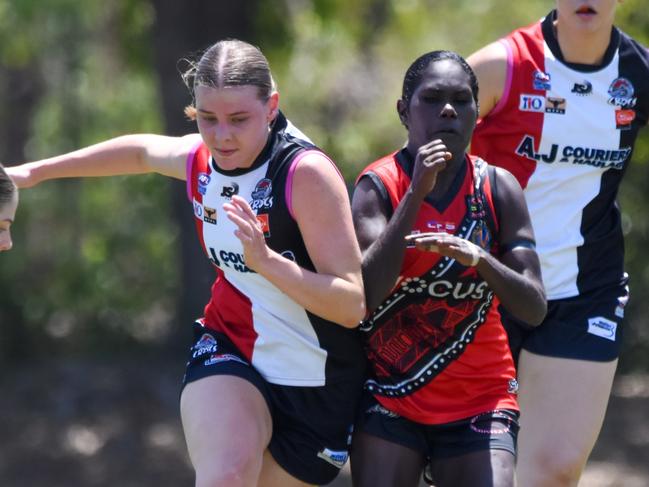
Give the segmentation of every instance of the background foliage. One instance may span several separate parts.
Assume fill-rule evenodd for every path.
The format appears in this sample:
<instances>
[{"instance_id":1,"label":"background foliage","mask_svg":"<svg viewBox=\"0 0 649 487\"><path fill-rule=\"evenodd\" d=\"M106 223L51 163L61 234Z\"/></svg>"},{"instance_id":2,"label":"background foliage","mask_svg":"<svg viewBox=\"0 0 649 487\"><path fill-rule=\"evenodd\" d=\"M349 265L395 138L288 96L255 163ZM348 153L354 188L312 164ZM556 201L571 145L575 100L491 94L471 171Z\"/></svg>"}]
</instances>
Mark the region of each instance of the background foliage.
<instances>
[{"instance_id":1,"label":"background foliage","mask_svg":"<svg viewBox=\"0 0 649 487\"><path fill-rule=\"evenodd\" d=\"M336 159L349 183L364 165L400 145L405 135L394 110L404 71L417 56L432 49L453 49L464 55L546 14L553 2L536 0L281 0L186 2L167 0L0 0L0 159L10 164L50 156L128 132L184 133L194 129L169 102L173 91L176 108L191 101L178 74L181 56L191 56L223 36L237 36L260 45L269 58L282 95L282 106L290 119ZM182 188L156 175L110 179L53 181L21 193L21 203L14 231L15 249L0 256L0 363L11 364L57 357L115 356L171 353L178 356L188 339L190 318L200 315L212 274L189 227L181 225L189 211ZM645 250L649 225L645 211L649 197L649 135L643 131L621 194L632 292L622 370L649 370L649 329L645 326L649 287L649 257ZM649 13L644 0L626 0L618 10L618 25L649 46ZM204 22L178 20L164 25L164 18L174 19L174 4L184 5L182 14L198 13ZM203 272L188 266L188 259L197 261ZM237 22L220 21L228 11ZM188 49L175 55L178 46Z\"/></svg>"}]
</instances>

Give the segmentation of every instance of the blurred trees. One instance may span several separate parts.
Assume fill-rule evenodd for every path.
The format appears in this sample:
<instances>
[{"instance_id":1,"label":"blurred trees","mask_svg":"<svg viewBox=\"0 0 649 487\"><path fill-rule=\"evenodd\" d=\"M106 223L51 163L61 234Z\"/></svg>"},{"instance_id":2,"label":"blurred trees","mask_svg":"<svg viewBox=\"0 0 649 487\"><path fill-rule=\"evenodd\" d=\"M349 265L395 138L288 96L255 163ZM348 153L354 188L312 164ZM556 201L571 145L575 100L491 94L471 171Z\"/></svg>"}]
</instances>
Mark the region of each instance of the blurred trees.
<instances>
[{"instance_id":1,"label":"blurred trees","mask_svg":"<svg viewBox=\"0 0 649 487\"><path fill-rule=\"evenodd\" d=\"M192 101L181 80L182 58L195 58L201 50L220 38L234 36L258 44L269 58L280 89L283 109L288 116L336 159L349 183L364 165L401 144L405 135L394 110L404 71L416 56L431 49L453 49L464 55L518 27L538 19L551 8L551 2L536 0L481 0L251 0L247 1L101 0L0 0L0 160L10 163L45 157L128 132L158 132L176 135L195 130L182 116L182 107ZM201 314L213 274L196 241L183 186L154 175L123 178L53 181L21 193L21 203L15 228L15 249L0 256L0 361L59 355L72 355L158 352L185 348L189 319ZM644 130L621 194L632 288L624 368L649 369L649 330L644 325L649 297L649 259L645 252L649 223L644 211L649 199L649 134ZM618 25L649 46L649 11L642 7L646 0L626 0L619 8Z\"/></svg>"}]
</instances>

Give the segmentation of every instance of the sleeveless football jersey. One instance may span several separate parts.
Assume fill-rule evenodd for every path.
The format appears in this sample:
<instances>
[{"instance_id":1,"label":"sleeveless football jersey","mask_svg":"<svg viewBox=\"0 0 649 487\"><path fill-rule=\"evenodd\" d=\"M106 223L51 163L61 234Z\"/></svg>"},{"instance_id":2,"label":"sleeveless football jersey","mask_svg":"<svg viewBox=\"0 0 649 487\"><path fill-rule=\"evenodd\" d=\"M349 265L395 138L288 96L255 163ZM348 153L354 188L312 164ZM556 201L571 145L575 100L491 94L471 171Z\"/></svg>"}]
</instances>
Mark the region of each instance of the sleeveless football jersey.
<instances>
[{"instance_id":1,"label":"sleeveless football jersey","mask_svg":"<svg viewBox=\"0 0 649 487\"><path fill-rule=\"evenodd\" d=\"M274 125L267 144L250 168L225 171L218 168L205 145L201 143L188 157L187 176L188 194L192 202L199 239L208 257L217 268L217 278L212 288L211 298L205 309L204 326L225 334L269 383L305 387L320 386L338 379L348 380L361 373L363 368L363 352L357 330L347 329L310 313L264 278L246 266L241 241L233 234L237 227L226 216L223 206L235 194L247 199L261 224L268 247L309 270L314 270L297 224L292 215L291 194L293 172L303 155L318 150L280 114Z\"/></svg>"},{"instance_id":2,"label":"sleeveless football jersey","mask_svg":"<svg viewBox=\"0 0 649 487\"><path fill-rule=\"evenodd\" d=\"M517 409L515 371L506 336L497 310L498 300L474 268L465 267L454 260L436 253L407 248L397 284L390 294L362 325L371 372L365 386L385 408L411 420L426 424L446 423L498 408ZM478 158L467 157L463 168L449 190L447 200L435 203L425 199L418 213L413 232L442 231L465 238L491 252L497 252L497 227L486 163ZM359 177L370 177L392 209L396 208L409 186L414 160L404 149L368 166Z\"/></svg>"},{"instance_id":3,"label":"sleeveless football jersey","mask_svg":"<svg viewBox=\"0 0 649 487\"><path fill-rule=\"evenodd\" d=\"M479 121L473 137L472 150L491 164L504 167L515 175L523 188L530 213L542 266L542 274L548 299L559 299L573 296L604 286L619 284L624 277L623 264L624 253L620 214L616 200L619 185L629 162L639 129L646 124L649 117L649 56L645 48L614 27L602 65L596 66L564 62L552 24L557 13L553 12L541 21L515 31L501 41L509 54L506 83L501 101L485 118Z\"/></svg>"}]
</instances>

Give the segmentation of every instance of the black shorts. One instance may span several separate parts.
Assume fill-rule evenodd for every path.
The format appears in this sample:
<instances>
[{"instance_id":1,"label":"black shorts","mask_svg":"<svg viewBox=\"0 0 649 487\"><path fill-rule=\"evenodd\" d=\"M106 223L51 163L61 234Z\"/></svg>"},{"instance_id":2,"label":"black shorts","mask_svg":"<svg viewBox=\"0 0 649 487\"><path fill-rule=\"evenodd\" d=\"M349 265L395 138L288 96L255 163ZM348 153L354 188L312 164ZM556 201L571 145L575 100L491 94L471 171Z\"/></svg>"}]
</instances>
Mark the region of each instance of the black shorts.
<instances>
[{"instance_id":1,"label":"black shorts","mask_svg":"<svg viewBox=\"0 0 649 487\"><path fill-rule=\"evenodd\" d=\"M270 384L255 370L226 336L194 323L194 337L182 385L213 375L230 375L242 378L254 385L261 392L268 406L273 422L273 431L268 449L277 463L290 474L301 481L311 484L327 484L333 480L347 461L354 419L362 389L362 375L356 380L340 381L320 387L299 387Z\"/></svg>"},{"instance_id":2,"label":"black shorts","mask_svg":"<svg viewBox=\"0 0 649 487\"><path fill-rule=\"evenodd\" d=\"M503 313L503 323L508 333L513 354L516 358L521 348L538 355L591 361L606 362L618 359L622 341L624 309L629 297L629 288L625 284L601 289L570 298L548 301L548 312L543 322L537 327L531 329L517 321L506 313Z\"/></svg>"},{"instance_id":3,"label":"black shorts","mask_svg":"<svg viewBox=\"0 0 649 487\"><path fill-rule=\"evenodd\" d=\"M424 456L431 459L443 459L483 450L506 450L515 455L518 430L518 412L504 409L484 412L475 416L448 423L436 425L427 425L415 422L393 413L380 405L372 395L365 393L362 402L362 412L357 423L358 430L420 452Z\"/></svg>"}]
</instances>

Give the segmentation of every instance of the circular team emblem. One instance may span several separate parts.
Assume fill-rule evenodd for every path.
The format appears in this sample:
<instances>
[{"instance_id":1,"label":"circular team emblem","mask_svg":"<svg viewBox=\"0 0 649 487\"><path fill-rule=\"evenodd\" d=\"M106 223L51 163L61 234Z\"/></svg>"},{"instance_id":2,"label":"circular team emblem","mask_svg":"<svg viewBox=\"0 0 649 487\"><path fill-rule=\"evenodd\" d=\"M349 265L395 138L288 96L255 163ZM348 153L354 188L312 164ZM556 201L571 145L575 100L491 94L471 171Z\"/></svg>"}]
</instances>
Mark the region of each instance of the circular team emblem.
<instances>
[{"instance_id":1,"label":"circular team emblem","mask_svg":"<svg viewBox=\"0 0 649 487\"><path fill-rule=\"evenodd\" d=\"M608 90L608 94L613 97L620 98L632 98L634 93L634 88L630 81L625 78L616 78L611 84Z\"/></svg>"},{"instance_id":2,"label":"circular team emblem","mask_svg":"<svg viewBox=\"0 0 649 487\"><path fill-rule=\"evenodd\" d=\"M251 196L253 200L262 200L270 196L272 191L272 182L269 178L264 178L257 183L254 190L252 191Z\"/></svg>"},{"instance_id":3,"label":"circular team emblem","mask_svg":"<svg viewBox=\"0 0 649 487\"><path fill-rule=\"evenodd\" d=\"M609 87L608 92L610 96L608 103L625 108L631 108L635 106L637 100L634 96L634 86L628 79L620 77L614 80Z\"/></svg>"}]
</instances>

